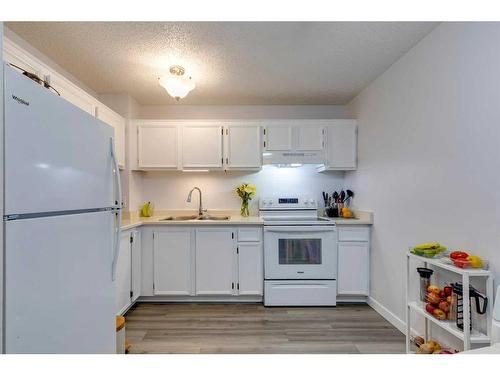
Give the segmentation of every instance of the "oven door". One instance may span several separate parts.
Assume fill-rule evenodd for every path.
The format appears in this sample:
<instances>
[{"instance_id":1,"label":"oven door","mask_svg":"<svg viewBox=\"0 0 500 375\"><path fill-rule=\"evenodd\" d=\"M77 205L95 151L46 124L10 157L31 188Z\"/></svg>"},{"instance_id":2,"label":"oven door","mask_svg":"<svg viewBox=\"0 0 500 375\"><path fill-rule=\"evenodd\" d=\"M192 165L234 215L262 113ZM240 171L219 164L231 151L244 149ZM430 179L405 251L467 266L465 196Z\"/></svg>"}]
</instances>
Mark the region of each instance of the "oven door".
<instances>
[{"instance_id":1,"label":"oven door","mask_svg":"<svg viewBox=\"0 0 500 375\"><path fill-rule=\"evenodd\" d=\"M264 235L265 279L270 280L303 279L336 279L337 271L337 250L335 226L264 226Z\"/></svg>"}]
</instances>

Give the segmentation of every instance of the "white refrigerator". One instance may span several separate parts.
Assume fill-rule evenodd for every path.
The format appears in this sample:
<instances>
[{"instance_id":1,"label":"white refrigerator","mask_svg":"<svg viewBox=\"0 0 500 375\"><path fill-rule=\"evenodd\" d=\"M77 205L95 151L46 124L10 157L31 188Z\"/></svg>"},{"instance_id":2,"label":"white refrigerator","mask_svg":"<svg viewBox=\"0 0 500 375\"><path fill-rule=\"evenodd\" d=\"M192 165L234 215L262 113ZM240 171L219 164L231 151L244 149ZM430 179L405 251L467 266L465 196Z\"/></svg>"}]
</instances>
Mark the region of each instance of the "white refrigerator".
<instances>
[{"instance_id":1,"label":"white refrigerator","mask_svg":"<svg viewBox=\"0 0 500 375\"><path fill-rule=\"evenodd\" d=\"M9 353L115 353L115 296L114 273L118 253L119 231L121 219L121 192L117 161L115 157L112 128L22 75L6 64L4 74L4 223L5 288L4 303L4 352Z\"/></svg>"}]
</instances>

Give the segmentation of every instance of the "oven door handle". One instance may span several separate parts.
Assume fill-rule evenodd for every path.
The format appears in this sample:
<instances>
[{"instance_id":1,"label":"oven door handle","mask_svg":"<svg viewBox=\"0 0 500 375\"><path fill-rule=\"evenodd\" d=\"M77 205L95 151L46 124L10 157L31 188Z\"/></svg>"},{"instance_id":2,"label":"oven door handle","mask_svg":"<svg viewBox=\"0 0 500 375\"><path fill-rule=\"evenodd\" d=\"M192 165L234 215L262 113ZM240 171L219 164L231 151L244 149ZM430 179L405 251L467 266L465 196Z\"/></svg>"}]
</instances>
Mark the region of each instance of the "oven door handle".
<instances>
[{"instance_id":1,"label":"oven door handle","mask_svg":"<svg viewBox=\"0 0 500 375\"><path fill-rule=\"evenodd\" d=\"M266 232L277 233L303 233L312 232L316 233L321 232L330 232L335 231L335 227L333 226L317 227L312 226L310 227L303 227L283 226L277 226L273 227L264 227L264 231Z\"/></svg>"}]
</instances>

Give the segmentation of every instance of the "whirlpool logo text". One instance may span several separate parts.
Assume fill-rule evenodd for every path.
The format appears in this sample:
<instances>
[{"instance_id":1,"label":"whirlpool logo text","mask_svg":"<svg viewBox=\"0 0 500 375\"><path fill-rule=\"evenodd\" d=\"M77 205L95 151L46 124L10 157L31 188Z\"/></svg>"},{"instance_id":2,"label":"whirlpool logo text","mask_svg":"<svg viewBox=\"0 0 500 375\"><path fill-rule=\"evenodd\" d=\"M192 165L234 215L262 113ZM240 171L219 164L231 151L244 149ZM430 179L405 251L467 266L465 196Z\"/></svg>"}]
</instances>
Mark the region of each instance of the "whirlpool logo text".
<instances>
[{"instance_id":1,"label":"whirlpool logo text","mask_svg":"<svg viewBox=\"0 0 500 375\"><path fill-rule=\"evenodd\" d=\"M26 101L21 98L17 97L16 95L12 95L12 98L19 103L27 106L31 105Z\"/></svg>"}]
</instances>

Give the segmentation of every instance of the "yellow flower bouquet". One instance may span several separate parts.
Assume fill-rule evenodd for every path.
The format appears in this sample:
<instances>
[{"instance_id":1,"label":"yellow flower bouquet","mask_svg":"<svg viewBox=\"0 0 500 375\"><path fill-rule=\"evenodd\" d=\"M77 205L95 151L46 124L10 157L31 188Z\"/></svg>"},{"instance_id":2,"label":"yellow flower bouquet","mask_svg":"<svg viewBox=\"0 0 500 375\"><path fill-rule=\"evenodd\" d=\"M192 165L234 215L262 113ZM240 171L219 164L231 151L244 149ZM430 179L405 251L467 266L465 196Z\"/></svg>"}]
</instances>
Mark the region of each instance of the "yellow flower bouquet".
<instances>
[{"instance_id":1,"label":"yellow flower bouquet","mask_svg":"<svg viewBox=\"0 0 500 375\"><path fill-rule=\"evenodd\" d=\"M249 201L255 196L256 192L256 186L251 184L245 183L243 183L236 188L236 192L239 197L240 197L242 201L241 208L240 210L241 216L248 217L249 215Z\"/></svg>"}]
</instances>

